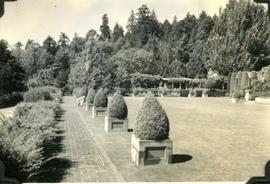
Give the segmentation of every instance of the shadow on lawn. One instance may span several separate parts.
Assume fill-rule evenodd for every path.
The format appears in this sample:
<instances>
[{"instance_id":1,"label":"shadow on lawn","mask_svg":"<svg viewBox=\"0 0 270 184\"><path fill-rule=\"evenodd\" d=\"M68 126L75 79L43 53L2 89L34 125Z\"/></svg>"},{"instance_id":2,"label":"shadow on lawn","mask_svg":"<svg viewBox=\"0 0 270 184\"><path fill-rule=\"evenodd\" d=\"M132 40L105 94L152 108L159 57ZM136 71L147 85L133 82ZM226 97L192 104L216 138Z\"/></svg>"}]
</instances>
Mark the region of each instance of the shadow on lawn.
<instances>
[{"instance_id":1,"label":"shadow on lawn","mask_svg":"<svg viewBox=\"0 0 270 184\"><path fill-rule=\"evenodd\" d=\"M191 160L192 158L192 156L191 155L181 154L173 154L172 157L172 164L179 163L183 163Z\"/></svg>"}]
</instances>

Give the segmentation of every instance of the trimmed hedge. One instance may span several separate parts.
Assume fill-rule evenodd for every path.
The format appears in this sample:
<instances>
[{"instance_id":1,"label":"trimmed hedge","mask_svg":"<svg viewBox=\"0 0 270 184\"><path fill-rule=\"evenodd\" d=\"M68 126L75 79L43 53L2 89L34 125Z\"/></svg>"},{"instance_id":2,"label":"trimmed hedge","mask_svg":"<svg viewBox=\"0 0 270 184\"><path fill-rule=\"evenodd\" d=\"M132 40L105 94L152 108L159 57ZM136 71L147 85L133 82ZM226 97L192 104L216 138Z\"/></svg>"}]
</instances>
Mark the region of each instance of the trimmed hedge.
<instances>
[{"instance_id":1,"label":"trimmed hedge","mask_svg":"<svg viewBox=\"0 0 270 184\"><path fill-rule=\"evenodd\" d=\"M160 82L162 81L162 77L155 75L142 74L138 73L135 73L131 75L132 79L131 77L131 83L133 88L137 87L146 88L155 88L159 87Z\"/></svg>"},{"instance_id":2,"label":"trimmed hedge","mask_svg":"<svg viewBox=\"0 0 270 184\"><path fill-rule=\"evenodd\" d=\"M35 102L43 100L47 101L50 100L55 100L61 102L62 100L62 93L58 88L50 86L46 86L42 87L38 87L29 89L28 91L24 93L23 100L24 98L24 102Z\"/></svg>"},{"instance_id":3,"label":"trimmed hedge","mask_svg":"<svg viewBox=\"0 0 270 184\"><path fill-rule=\"evenodd\" d=\"M182 89L181 91L180 89L180 96L183 97L188 97L189 91L189 90Z\"/></svg>"},{"instance_id":4,"label":"trimmed hedge","mask_svg":"<svg viewBox=\"0 0 270 184\"><path fill-rule=\"evenodd\" d=\"M158 101L155 97L147 96L144 100L141 108L136 118L135 124L134 127L134 133L137 138L145 140L160 140L167 139L169 136L169 121L166 113Z\"/></svg>"},{"instance_id":5,"label":"trimmed hedge","mask_svg":"<svg viewBox=\"0 0 270 184\"><path fill-rule=\"evenodd\" d=\"M1 96L0 97L0 108L4 108L13 106L22 101L23 101L23 93L21 92L13 92L12 94L8 94Z\"/></svg>"},{"instance_id":6,"label":"trimmed hedge","mask_svg":"<svg viewBox=\"0 0 270 184\"><path fill-rule=\"evenodd\" d=\"M201 89L195 89L194 92L194 96L197 97L202 97L203 90Z\"/></svg>"},{"instance_id":7,"label":"trimmed hedge","mask_svg":"<svg viewBox=\"0 0 270 184\"><path fill-rule=\"evenodd\" d=\"M78 87L73 89L73 93L72 93L76 98L80 98L80 97L88 95L86 93L87 90L86 87Z\"/></svg>"},{"instance_id":8,"label":"trimmed hedge","mask_svg":"<svg viewBox=\"0 0 270 184\"><path fill-rule=\"evenodd\" d=\"M208 96L211 97L225 97L227 92L226 90L211 90L208 92Z\"/></svg>"},{"instance_id":9,"label":"trimmed hedge","mask_svg":"<svg viewBox=\"0 0 270 184\"><path fill-rule=\"evenodd\" d=\"M97 107L107 107L108 103L108 99L102 88L100 88L97 92L94 99L94 106Z\"/></svg>"},{"instance_id":10,"label":"trimmed hedge","mask_svg":"<svg viewBox=\"0 0 270 184\"><path fill-rule=\"evenodd\" d=\"M14 177L23 182L35 182L43 171L42 167L51 156L52 152L47 150L56 144L57 131L59 131L57 124L57 118L59 115L60 108L58 103L46 101L47 102L27 103L22 103L17 106L13 117L5 120L0 124L0 158L6 166L6 171L10 177Z\"/></svg>"},{"instance_id":11,"label":"trimmed hedge","mask_svg":"<svg viewBox=\"0 0 270 184\"><path fill-rule=\"evenodd\" d=\"M96 90L94 88L90 88L92 89L89 89L86 100L86 102L88 105L92 105L94 103L95 93L96 95Z\"/></svg>"},{"instance_id":12,"label":"trimmed hedge","mask_svg":"<svg viewBox=\"0 0 270 184\"><path fill-rule=\"evenodd\" d=\"M108 113L109 117L111 117L119 119L126 119L128 114L128 111L126 103L123 97L119 91L117 91L113 96L113 97L109 104L108 109Z\"/></svg>"}]
</instances>

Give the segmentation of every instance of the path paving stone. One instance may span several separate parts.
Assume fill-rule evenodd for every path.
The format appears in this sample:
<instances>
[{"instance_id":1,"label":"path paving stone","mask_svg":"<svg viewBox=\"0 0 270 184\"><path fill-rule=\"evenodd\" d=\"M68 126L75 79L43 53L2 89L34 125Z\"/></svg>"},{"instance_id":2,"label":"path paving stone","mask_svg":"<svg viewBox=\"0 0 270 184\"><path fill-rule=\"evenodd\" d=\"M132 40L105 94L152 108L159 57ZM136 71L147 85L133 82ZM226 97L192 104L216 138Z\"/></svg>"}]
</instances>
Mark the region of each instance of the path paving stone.
<instances>
[{"instance_id":1,"label":"path paving stone","mask_svg":"<svg viewBox=\"0 0 270 184\"><path fill-rule=\"evenodd\" d=\"M87 127L86 123L80 115L76 106L75 100L71 97L65 97L64 102L62 106L65 111L63 125L64 123L65 137L64 143L65 147L65 154L67 158L74 162L73 168L70 169L67 176L65 177L64 182L84 182L115 181L124 181L116 170L115 171L114 165L112 165L104 152L98 145L91 133Z\"/></svg>"}]
</instances>

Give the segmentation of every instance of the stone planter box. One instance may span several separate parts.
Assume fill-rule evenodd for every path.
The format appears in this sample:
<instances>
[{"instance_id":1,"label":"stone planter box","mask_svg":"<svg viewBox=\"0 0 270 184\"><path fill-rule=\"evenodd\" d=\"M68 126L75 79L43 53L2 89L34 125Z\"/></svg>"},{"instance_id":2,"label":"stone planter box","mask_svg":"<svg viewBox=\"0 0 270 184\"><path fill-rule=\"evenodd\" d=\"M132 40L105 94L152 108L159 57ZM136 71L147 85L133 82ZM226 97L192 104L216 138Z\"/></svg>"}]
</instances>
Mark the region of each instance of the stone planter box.
<instances>
[{"instance_id":1,"label":"stone planter box","mask_svg":"<svg viewBox=\"0 0 270 184\"><path fill-rule=\"evenodd\" d=\"M105 128L104 128L106 132L128 132L128 119L119 119L107 116L105 116Z\"/></svg>"},{"instance_id":2,"label":"stone planter box","mask_svg":"<svg viewBox=\"0 0 270 184\"><path fill-rule=\"evenodd\" d=\"M162 164L171 164L172 162L172 157L173 147L172 140L168 139L163 140L159 141L151 140L141 140L135 137L135 135L132 135L131 146L131 152L132 160L137 166L141 165Z\"/></svg>"},{"instance_id":3,"label":"stone planter box","mask_svg":"<svg viewBox=\"0 0 270 184\"><path fill-rule=\"evenodd\" d=\"M235 98L232 98L232 103L236 103L240 100L239 99Z\"/></svg>"},{"instance_id":4,"label":"stone planter box","mask_svg":"<svg viewBox=\"0 0 270 184\"><path fill-rule=\"evenodd\" d=\"M93 106L93 104L87 104L86 102L86 111L89 111Z\"/></svg>"},{"instance_id":5,"label":"stone planter box","mask_svg":"<svg viewBox=\"0 0 270 184\"><path fill-rule=\"evenodd\" d=\"M92 109L92 116L93 118L98 117L104 117L106 114L107 107L97 107L93 106Z\"/></svg>"}]
</instances>

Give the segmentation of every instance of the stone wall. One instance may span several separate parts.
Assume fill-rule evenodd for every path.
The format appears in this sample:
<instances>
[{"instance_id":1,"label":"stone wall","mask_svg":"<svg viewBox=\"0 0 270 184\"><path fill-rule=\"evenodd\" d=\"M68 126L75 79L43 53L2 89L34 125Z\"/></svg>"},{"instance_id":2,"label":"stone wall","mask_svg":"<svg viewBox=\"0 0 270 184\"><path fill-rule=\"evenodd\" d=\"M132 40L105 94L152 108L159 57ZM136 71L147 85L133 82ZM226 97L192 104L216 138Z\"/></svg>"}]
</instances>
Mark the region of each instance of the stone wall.
<instances>
[{"instance_id":1,"label":"stone wall","mask_svg":"<svg viewBox=\"0 0 270 184\"><path fill-rule=\"evenodd\" d=\"M230 80L230 93L231 95L236 91L252 86L255 82L260 81L265 81L270 83L270 66L267 67L263 67L260 72L259 70L258 72L254 71L249 72L245 71L242 72L232 73Z\"/></svg>"}]
</instances>

